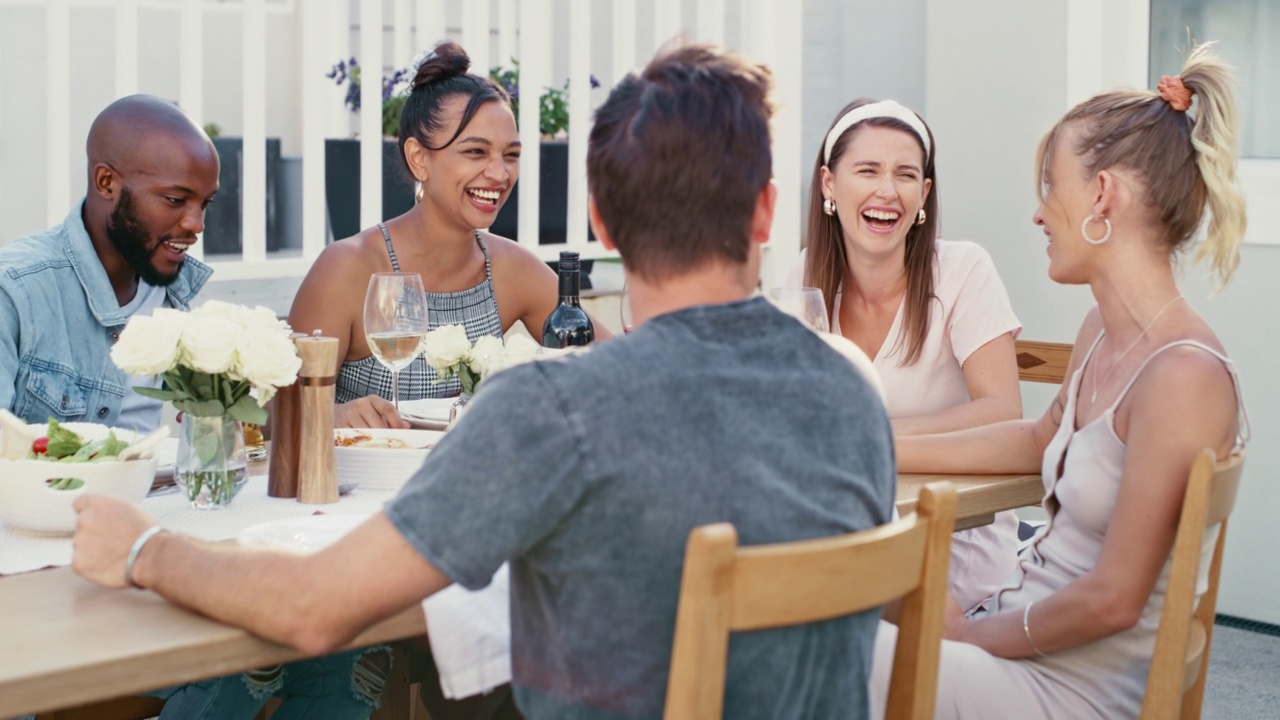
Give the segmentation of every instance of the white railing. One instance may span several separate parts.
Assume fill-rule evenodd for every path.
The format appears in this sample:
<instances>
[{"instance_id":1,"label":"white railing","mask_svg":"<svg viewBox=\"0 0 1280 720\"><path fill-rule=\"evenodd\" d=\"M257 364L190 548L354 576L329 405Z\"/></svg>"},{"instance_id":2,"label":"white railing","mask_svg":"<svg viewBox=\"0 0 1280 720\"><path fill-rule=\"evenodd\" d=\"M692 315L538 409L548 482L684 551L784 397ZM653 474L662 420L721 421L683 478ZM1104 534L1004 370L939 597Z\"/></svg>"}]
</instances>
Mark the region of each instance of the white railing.
<instances>
[{"instance_id":1,"label":"white railing","mask_svg":"<svg viewBox=\"0 0 1280 720\"><path fill-rule=\"evenodd\" d=\"M360 223L366 227L381 219L382 148L378 69L406 66L411 58L446 36L460 41L472 57L474 73L516 57L520 64L520 95L537 99L544 87L558 84L567 68L571 127L588 128L592 111L606 92L590 93L592 70L605 86L646 61L660 45L676 35L735 47L774 68L779 109L774 128L774 165L780 188L772 255L789 260L799 250L801 186L800 133L801 9L771 0L616 0L610 3L572 0L362 0L353 7L347 0L243 0L227 2L203 0L0 0L0 7L40 7L45 9L48 101L40 119L48 128L45 201L49 225L62 221L71 200L80 196L79 177L67 169L84 138L71 136L70 99L77 91L70 66L72 13L107 7L115 10L115 97L154 90L140 83L139 12L162 13L178 35L177 80L179 103L196 118L202 118L208 92L241 92L243 151L241 186L244 198L265 198L267 102L298 102L297 127L285 128L302 155L301 251L267 253L264 202L242 202L242 254L210 256L221 280L303 275L328 240L325 201L324 138L346 135L352 125L340 105L340 93L323 75L334 59L355 55L364 59L366 98L359 113L361 186ZM562 245L538 245L540 141L537 102L521 103L519 123L523 150L518 213L520 242L546 259L554 258ZM573 132L569 136L568 245L590 258L608 255L597 243L588 242L585 161L587 132ZM211 13L240 13L242 70L239 86L206 87L203 80L210 57L226 51L205 29ZM299 51L289 88L268 87L266 19L280 16L292 19ZM781 272L766 265L766 283ZM599 57L605 57L609 72L601 72ZM568 23L552 22L567 14Z\"/></svg>"}]
</instances>

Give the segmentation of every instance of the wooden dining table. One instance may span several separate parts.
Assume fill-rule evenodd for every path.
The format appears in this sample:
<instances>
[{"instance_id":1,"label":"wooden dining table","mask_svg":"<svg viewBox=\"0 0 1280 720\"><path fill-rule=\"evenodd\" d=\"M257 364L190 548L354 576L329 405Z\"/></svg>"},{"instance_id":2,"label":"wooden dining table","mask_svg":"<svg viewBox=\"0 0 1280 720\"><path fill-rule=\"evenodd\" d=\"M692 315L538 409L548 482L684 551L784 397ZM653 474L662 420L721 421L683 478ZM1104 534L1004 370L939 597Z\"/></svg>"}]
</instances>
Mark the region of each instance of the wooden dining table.
<instances>
[{"instance_id":1,"label":"wooden dining table","mask_svg":"<svg viewBox=\"0 0 1280 720\"><path fill-rule=\"evenodd\" d=\"M0 577L0 718L46 711L299 659L304 654L180 608L147 590L105 590L78 577L68 566ZM913 510L921 487L935 480L950 480L958 489L957 530L989 522L997 511L1037 504L1044 493L1039 475L966 476L948 475L900 475L897 505L903 515ZM359 647L421 635L427 630L421 605L415 605L365 630L349 646Z\"/></svg>"}]
</instances>

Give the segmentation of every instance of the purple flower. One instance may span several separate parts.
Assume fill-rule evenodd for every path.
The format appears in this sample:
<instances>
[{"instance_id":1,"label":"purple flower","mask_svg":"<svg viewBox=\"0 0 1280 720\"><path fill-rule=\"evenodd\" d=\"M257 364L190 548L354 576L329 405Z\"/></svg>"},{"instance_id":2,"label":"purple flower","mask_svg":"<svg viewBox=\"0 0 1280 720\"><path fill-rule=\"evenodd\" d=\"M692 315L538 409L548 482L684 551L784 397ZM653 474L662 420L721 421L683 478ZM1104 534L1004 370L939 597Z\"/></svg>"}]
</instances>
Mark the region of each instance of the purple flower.
<instances>
[{"instance_id":1,"label":"purple flower","mask_svg":"<svg viewBox=\"0 0 1280 720\"><path fill-rule=\"evenodd\" d=\"M600 88L601 84L594 74L589 76L590 86L593 89Z\"/></svg>"}]
</instances>

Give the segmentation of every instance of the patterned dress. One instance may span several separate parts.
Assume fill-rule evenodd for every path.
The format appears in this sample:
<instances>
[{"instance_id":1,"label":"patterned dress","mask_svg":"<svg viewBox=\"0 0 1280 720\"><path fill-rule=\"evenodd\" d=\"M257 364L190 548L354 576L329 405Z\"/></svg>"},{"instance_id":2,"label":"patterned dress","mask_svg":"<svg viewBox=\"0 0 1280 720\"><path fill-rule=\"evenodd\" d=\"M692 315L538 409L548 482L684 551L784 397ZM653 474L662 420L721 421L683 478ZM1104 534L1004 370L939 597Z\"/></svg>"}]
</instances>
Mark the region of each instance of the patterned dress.
<instances>
[{"instance_id":1,"label":"patterned dress","mask_svg":"<svg viewBox=\"0 0 1280 720\"><path fill-rule=\"evenodd\" d=\"M487 248L477 232L475 238L485 257L485 279L478 285L458 292L444 293L427 292L429 328L433 329L450 324L462 325L473 343L482 336L489 335L502 338L503 331L492 283L491 261ZM338 372L336 387L336 402L343 403L370 395L391 399L391 372L371 355L361 360L343 363ZM399 395L402 400L450 397L460 394L461 387L456 377L436 385L437 372L420 356L399 373ZM379 223L394 271L400 272L400 267L386 226Z\"/></svg>"}]
</instances>

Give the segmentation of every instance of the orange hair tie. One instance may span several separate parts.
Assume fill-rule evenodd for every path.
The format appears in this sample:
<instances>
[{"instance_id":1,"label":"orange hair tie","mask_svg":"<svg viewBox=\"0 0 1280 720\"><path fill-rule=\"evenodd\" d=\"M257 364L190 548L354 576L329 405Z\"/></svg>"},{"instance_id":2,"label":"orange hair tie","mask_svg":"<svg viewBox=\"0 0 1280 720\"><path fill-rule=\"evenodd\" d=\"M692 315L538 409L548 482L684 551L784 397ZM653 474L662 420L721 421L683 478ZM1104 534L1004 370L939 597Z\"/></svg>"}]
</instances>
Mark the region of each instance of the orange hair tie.
<instances>
[{"instance_id":1,"label":"orange hair tie","mask_svg":"<svg viewBox=\"0 0 1280 720\"><path fill-rule=\"evenodd\" d=\"M1193 91L1186 87L1179 76L1162 76L1156 87L1160 95L1176 111L1185 112L1191 105Z\"/></svg>"}]
</instances>

